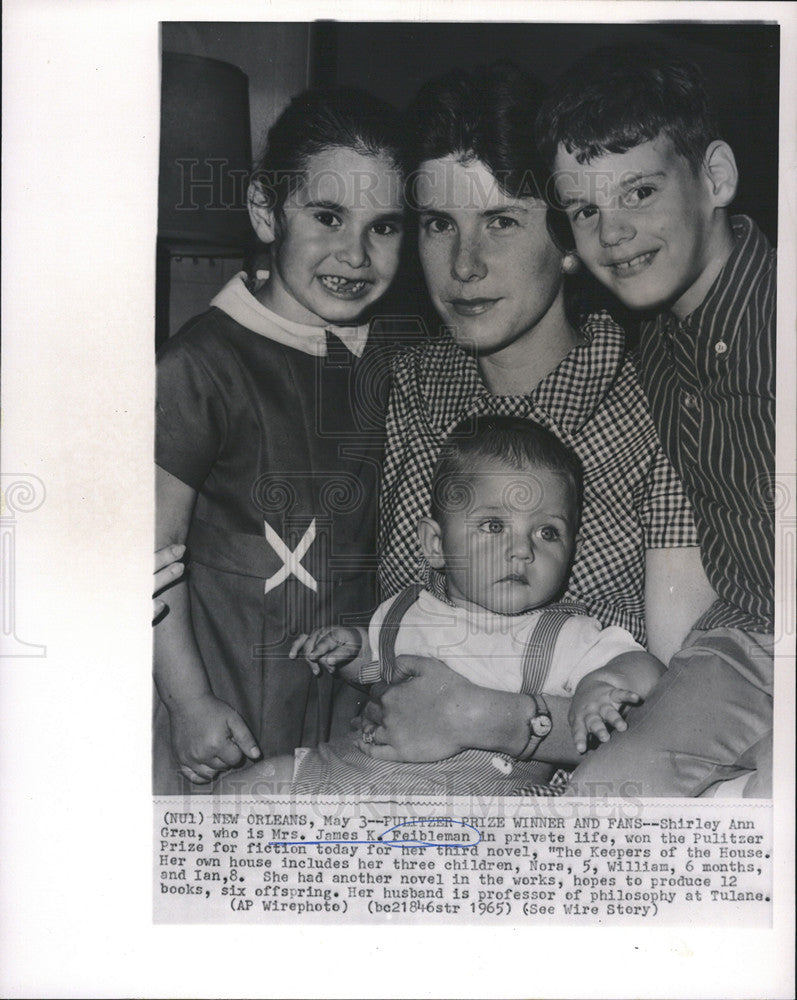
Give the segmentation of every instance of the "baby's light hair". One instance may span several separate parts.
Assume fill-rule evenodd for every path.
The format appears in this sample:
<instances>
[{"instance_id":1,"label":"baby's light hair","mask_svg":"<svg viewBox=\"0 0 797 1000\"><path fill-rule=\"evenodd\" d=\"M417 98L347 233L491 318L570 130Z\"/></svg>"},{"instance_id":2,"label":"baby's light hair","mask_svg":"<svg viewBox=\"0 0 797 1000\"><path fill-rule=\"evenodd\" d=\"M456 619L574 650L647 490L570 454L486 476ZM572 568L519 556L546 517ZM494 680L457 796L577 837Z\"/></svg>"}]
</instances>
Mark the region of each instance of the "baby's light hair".
<instances>
[{"instance_id":1,"label":"baby's light hair","mask_svg":"<svg viewBox=\"0 0 797 1000\"><path fill-rule=\"evenodd\" d=\"M578 512L581 504L582 470L578 458L554 434L533 421L517 417L497 416L490 415L469 418L459 423L448 436L435 466L432 483L431 516L439 521L454 509L461 510L461 503L456 499L452 507L451 498L462 493L461 485L463 480L467 481L468 470L477 459L487 459L516 470L547 470L557 475L570 484L574 507Z\"/></svg>"}]
</instances>

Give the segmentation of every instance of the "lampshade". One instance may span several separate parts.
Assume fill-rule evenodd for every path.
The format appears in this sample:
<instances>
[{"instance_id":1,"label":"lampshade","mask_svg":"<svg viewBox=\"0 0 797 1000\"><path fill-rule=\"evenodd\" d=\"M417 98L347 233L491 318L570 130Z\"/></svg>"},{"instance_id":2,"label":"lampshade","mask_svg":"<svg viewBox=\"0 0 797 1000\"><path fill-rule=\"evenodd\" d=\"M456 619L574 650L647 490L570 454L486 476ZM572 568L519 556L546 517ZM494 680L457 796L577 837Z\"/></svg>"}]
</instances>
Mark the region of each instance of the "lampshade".
<instances>
[{"instance_id":1,"label":"lampshade","mask_svg":"<svg viewBox=\"0 0 797 1000\"><path fill-rule=\"evenodd\" d=\"M242 248L248 239L249 227L245 194L251 159L248 76L235 66L218 60L180 53L164 52L162 59L162 91L158 235L160 239L181 243Z\"/></svg>"}]
</instances>

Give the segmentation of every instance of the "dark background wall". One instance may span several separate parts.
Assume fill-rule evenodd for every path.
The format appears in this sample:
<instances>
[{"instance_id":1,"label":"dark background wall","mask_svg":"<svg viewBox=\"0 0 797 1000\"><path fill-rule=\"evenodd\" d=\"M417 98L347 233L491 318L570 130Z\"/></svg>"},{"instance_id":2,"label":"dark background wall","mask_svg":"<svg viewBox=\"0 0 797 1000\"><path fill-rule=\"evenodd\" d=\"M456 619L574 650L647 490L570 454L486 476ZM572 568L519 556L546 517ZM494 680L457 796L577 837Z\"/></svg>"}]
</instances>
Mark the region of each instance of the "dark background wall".
<instances>
[{"instance_id":1,"label":"dark background wall","mask_svg":"<svg viewBox=\"0 0 797 1000\"><path fill-rule=\"evenodd\" d=\"M724 137L735 151L741 179L734 210L753 216L773 243L777 241L779 26L768 24L737 24L657 23L633 24L481 23L320 23L311 30L310 75L311 83L362 86L403 109L423 82L456 67L507 59L517 63L549 86L581 55L601 45L655 43L671 49L699 65L718 112ZM431 332L438 325L415 260L408 254L396 283L382 306L387 311L416 313ZM634 341L636 321L589 278L581 276L581 295L596 308L608 306Z\"/></svg>"},{"instance_id":2,"label":"dark background wall","mask_svg":"<svg viewBox=\"0 0 797 1000\"><path fill-rule=\"evenodd\" d=\"M774 243L777 233L779 27L771 24L692 24L678 23L635 25L611 24L444 23L397 23L353 24L333 23L316 25L311 67L315 79L342 85L362 85L402 108L424 81L457 66L470 66L501 58L513 60L549 85L578 57L599 45L651 42L667 46L698 63L705 75L708 89L715 102L726 138L736 153L741 179L736 209L753 215Z\"/></svg>"},{"instance_id":3,"label":"dark background wall","mask_svg":"<svg viewBox=\"0 0 797 1000\"><path fill-rule=\"evenodd\" d=\"M403 109L424 81L458 66L471 66L500 59L511 59L549 85L577 58L598 45L655 42L671 48L700 65L718 111L725 139L733 146L742 178L734 210L753 216L773 243L777 240L779 71L779 28L776 24L647 22L641 24L463 23L373 22L372 23L320 22L174 22L162 24L163 49L206 56L236 64L248 75L253 152L259 154L267 130L292 95L308 85L361 85ZM221 268L199 258L186 258L172 263L172 328L204 307L222 278ZM417 315L431 331L437 323L423 286L422 277L408 245L401 275L379 310L395 315ZM619 319L633 328L633 319L613 308ZM587 290L599 305L600 293L593 287Z\"/></svg>"}]
</instances>

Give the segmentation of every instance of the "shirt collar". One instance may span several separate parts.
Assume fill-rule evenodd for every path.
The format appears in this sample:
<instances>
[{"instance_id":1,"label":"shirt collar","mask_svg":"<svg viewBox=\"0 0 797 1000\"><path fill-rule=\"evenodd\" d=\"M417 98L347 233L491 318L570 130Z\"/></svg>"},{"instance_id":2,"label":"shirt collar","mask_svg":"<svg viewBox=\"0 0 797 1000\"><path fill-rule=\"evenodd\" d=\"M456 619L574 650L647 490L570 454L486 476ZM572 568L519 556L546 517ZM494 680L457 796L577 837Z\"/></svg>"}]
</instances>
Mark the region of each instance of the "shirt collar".
<instances>
[{"instance_id":1,"label":"shirt collar","mask_svg":"<svg viewBox=\"0 0 797 1000\"><path fill-rule=\"evenodd\" d=\"M553 418L559 428L570 434L579 433L584 425L593 419L609 393L615 390L618 376L626 360L625 332L606 311L588 315L580 327L581 341L562 361L555 371L543 380L538 389L537 400Z\"/></svg>"},{"instance_id":2,"label":"shirt collar","mask_svg":"<svg viewBox=\"0 0 797 1000\"><path fill-rule=\"evenodd\" d=\"M358 326L339 326L328 324L321 326L306 325L287 320L266 308L247 288L245 272L238 272L211 301L211 305L220 309L241 325L269 339L314 356L327 356L326 332L330 331L336 335L353 355L361 357L365 348L369 332L369 323Z\"/></svg>"},{"instance_id":3,"label":"shirt collar","mask_svg":"<svg viewBox=\"0 0 797 1000\"><path fill-rule=\"evenodd\" d=\"M731 217L734 244L730 255L701 303L681 321L680 325L698 331L704 326L707 320L712 320L719 315L724 316L726 337L730 340L730 328L745 311L748 298L753 292L753 284L741 282L741 274L749 267L750 263L764 258L771 250L765 237L753 220L746 216L740 215ZM678 325L678 319L667 313L671 325ZM738 294L741 288L746 294Z\"/></svg>"},{"instance_id":4,"label":"shirt collar","mask_svg":"<svg viewBox=\"0 0 797 1000\"><path fill-rule=\"evenodd\" d=\"M576 345L552 372L528 395L496 396L491 394L481 378L476 360L451 341L452 349L461 353L469 379L462 389L472 397L468 408L471 413L502 413L539 419L535 411L543 411L552 423L565 434L576 434L593 417L608 393L612 391L626 356L624 331L606 311L600 311L587 316L579 328L582 342Z\"/></svg>"},{"instance_id":5,"label":"shirt collar","mask_svg":"<svg viewBox=\"0 0 797 1000\"><path fill-rule=\"evenodd\" d=\"M427 585L425 589L440 601L452 607L456 607L450 599L448 595L446 581L444 573L434 568L430 568Z\"/></svg>"}]
</instances>

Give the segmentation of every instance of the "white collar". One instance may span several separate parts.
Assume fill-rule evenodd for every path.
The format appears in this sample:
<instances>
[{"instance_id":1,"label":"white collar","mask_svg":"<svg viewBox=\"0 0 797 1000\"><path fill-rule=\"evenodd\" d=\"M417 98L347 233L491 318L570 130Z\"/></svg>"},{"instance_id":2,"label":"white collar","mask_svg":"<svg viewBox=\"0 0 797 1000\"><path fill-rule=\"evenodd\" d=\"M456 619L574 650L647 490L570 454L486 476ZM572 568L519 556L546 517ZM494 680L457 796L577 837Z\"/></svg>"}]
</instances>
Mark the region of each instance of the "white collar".
<instances>
[{"instance_id":1,"label":"white collar","mask_svg":"<svg viewBox=\"0 0 797 1000\"><path fill-rule=\"evenodd\" d=\"M246 273L242 271L235 275L209 303L222 310L237 322L256 333L283 344L314 356L326 356L326 332L331 330L357 358L362 356L369 333L369 324L342 327L331 324L320 326L311 326L290 321L276 314L261 304L246 287Z\"/></svg>"}]
</instances>

